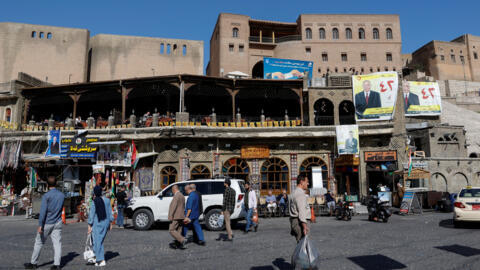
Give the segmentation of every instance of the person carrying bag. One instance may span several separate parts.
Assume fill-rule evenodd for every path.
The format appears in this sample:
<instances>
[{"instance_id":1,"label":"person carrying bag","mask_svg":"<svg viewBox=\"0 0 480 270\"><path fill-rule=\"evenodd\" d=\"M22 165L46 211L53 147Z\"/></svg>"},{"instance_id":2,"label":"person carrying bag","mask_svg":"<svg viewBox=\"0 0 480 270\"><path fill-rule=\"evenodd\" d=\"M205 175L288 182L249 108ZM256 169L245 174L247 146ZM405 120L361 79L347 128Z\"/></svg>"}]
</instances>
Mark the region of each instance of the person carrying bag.
<instances>
[{"instance_id":1,"label":"person carrying bag","mask_svg":"<svg viewBox=\"0 0 480 270\"><path fill-rule=\"evenodd\" d=\"M83 254L84 258L87 262L87 265L94 265L95 263L95 255L93 250L93 246L92 235L90 232L88 235L87 233L87 238L85 246L85 250Z\"/></svg>"}]
</instances>

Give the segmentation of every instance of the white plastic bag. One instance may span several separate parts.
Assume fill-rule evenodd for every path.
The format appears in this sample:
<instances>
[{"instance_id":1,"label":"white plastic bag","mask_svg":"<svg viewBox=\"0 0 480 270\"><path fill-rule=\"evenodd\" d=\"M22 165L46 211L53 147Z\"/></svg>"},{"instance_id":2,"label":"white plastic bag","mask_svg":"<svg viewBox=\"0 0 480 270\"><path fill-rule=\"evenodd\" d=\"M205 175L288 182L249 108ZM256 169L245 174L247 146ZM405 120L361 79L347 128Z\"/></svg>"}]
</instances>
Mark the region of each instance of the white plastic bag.
<instances>
[{"instance_id":1,"label":"white plastic bag","mask_svg":"<svg viewBox=\"0 0 480 270\"><path fill-rule=\"evenodd\" d=\"M220 215L217 222L218 222L218 226L221 227L223 226L224 222L224 215Z\"/></svg>"},{"instance_id":2,"label":"white plastic bag","mask_svg":"<svg viewBox=\"0 0 480 270\"><path fill-rule=\"evenodd\" d=\"M93 251L92 235L90 232L87 236L87 238L85 246L85 250L83 254L84 258L84 260L86 260L88 261L96 257Z\"/></svg>"},{"instance_id":3,"label":"white plastic bag","mask_svg":"<svg viewBox=\"0 0 480 270\"><path fill-rule=\"evenodd\" d=\"M318 269L318 265L320 260L320 255L318 250L312 243L309 239L307 235L300 240L296 247L292 256L291 264L294 269Z\"/></svg>"}]
</instances>

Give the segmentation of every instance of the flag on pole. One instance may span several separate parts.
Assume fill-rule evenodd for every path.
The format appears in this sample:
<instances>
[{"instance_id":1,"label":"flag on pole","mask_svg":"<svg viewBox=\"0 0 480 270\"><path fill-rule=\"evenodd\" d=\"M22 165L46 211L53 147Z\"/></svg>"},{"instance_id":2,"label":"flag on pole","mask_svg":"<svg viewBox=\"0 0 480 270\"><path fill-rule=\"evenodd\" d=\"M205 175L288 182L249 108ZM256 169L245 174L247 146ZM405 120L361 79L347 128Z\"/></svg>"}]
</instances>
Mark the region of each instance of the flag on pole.
<instances>
[{"instance_id":1,"label":"flag on pole","mask_svg":"<svg viewBox=\"0 0 480 270\"><path fill-rule=\"evenodd\" d=\"M132 149L131 164L133 168L134 169L135 169L138 163L138 152L136 148L136 146L133 140L132 141Z\"/></svg>"},{"instance_id":2,"label":"flag on pole","mask_svg":"<svg viewBox=\"0 0 480 270\"><path fill-rule=\"evenodd\" d=\"M408 167L408 177L410 176L412 169L412 165L413 167L412 163L411 150L409 150L409 159L408 164L409 162Z\"/></svg>"},{"instance_id":3,"label":"flag on pole","mask_svg":"<svg viewBox=\"0 0 480 270\"><path fill-rule=\"evenodd\" d=\"M37 177L38 177L36 172L34 168L32 166L30 172L31 184L31 188L36 188L37 186Z\"/></svg>"}]
</instances>

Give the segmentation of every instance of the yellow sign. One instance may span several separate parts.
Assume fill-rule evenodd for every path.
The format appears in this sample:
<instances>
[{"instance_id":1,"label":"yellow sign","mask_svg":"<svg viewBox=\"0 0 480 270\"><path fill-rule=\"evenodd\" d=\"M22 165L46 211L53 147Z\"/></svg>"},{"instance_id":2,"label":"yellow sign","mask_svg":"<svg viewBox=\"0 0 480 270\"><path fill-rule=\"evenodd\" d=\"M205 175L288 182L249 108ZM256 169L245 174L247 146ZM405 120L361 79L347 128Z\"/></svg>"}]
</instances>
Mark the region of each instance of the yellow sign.
<instances>
[{"instance_id":1,"label":"yellow sign","mask_svg":"<svg viewBox=\"0 0 480 270\"><path fill-rule=\"evenodd\" d=\"M438 84L437 82L425 82L407 81L403 81L403 96L405 112L405 116L428 115L440 115L442 110L441 105L441 96Z\"/></svg>"},{"instance_id":2,"label":"yellow sign","mask_svg":"<svg viewBox=\"0 0 480 270\"><path fill-rule=\"evenodd\" d=\"M241 151L241 158L248 159L258 159L269 158L270 154L270 150L269 150L268 146L242 146Z\"/></svg>"}]
</instances>

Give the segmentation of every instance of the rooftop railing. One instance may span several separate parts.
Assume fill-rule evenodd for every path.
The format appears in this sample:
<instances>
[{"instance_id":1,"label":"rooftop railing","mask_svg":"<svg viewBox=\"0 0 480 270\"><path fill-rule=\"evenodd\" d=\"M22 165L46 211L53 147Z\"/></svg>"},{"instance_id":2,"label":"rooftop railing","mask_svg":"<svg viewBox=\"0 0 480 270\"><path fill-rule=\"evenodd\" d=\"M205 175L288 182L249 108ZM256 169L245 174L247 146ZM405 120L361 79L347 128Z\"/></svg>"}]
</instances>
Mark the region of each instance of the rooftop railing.
<instances>
[{"instance_id":1,"label":"rooftop railing","mask_svg":"<svg viewBox=\"0 0 480 270\"><path fill-rule=\"evenodd\" d=\"M290 36L286 36L275 38L262 36L260 39L260 36L250 36L249 39L250 42L261 43L272 44L283 43L281 42L295 41L302 40L302 36L300 35L288 35Z\"/></svg>"}]
</instances>

